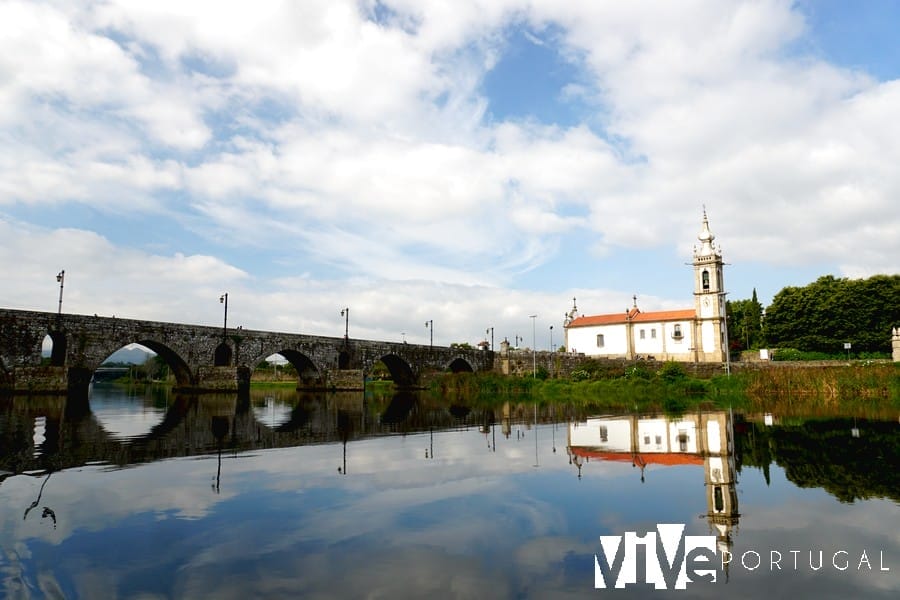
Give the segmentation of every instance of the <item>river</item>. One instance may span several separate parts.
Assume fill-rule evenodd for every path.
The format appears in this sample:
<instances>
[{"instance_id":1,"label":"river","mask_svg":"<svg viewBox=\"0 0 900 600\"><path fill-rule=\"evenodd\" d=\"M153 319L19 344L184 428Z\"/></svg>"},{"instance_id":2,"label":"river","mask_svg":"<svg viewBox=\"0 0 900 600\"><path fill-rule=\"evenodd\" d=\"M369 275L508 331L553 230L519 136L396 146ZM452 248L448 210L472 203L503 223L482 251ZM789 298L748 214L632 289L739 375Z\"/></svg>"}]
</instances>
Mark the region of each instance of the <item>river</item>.
<instances>
[{"instance_id":1,"label":"river","mask_svg":"<svg viewBox=\"0 0 900 600\"><path fill-rule=\"evenodd\" d=\"M56 398L0 398L0 595L10 598L552 598L640 597L897 598L900 592L900 423L849 416L811 419L720 410L682 414L589 414L573 406L498 402L489 407L455 405L413 393L384 398L361 393L303 394L292 391L252 391L249 399L232 396L179 396L165 389L125 387L95 384L88 403Z\"/></svg>"}]
</instances>

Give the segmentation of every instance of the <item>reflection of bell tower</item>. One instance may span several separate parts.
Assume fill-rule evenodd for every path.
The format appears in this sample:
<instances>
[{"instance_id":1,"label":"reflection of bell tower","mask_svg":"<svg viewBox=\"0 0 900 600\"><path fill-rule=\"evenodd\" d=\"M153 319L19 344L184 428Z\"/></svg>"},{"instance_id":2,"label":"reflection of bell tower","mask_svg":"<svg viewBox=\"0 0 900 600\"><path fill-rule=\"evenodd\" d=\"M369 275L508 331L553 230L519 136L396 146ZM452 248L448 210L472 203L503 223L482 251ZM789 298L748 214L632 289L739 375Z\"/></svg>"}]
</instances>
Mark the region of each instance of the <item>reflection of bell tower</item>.
<instances>
[{"instance_id":1,"label":"reflection of bell tower","mask_svg":"<svg viewBox=\"0 0 900 600\"><path fill-rule=\"evenodd\" d=\"M734 442L732 425L729 413L721 411L701 415L700 442L700 449L704 456L705 482L707 505L707 519L711 530L715 532L717 539L717 551L720 555L724 551L730 552L733 544L733 535L737 530L739 522L738 501L735 487L736 481L734 458Z\"/></svg>"},{"instance_id":2,"label":"reflection of bell tower","mask_svg":"<svg viewBox=\"0 0 900 600\"><path fill-rule=\"evenodd\" d=\"M706 212L704 207L702 229L698 237L700 245L694 247L693 264L695 283L695 316L694 348L696 359L701 362L725 361L725 343L724 324L725 308L722 253L720 248L713 243L715 236L711 233Z\"/></svg>"}]
</instances>

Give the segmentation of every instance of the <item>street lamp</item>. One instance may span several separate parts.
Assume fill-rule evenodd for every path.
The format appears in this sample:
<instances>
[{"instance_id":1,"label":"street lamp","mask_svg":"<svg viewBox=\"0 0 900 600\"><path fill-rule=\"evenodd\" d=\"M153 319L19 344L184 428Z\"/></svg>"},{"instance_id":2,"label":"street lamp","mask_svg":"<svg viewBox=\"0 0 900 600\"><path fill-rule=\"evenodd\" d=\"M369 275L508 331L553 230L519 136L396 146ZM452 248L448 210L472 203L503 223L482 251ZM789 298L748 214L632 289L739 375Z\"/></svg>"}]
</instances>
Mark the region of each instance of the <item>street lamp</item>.
<instances>
[{"instance_id":1,"label":"street lamp","mask_svg":"<svg viewBox=\"0 0 900 600\"><path fill-rule=\"evenodd\" d=\"M491 327L486 329L486 335L489 333L491 337L491 341L490 350L493 350L494 344L494 329L495 328Z\"/></svg>"},{"instance_id":2,"label":"street lamp","mask_svg":"<svg viewBox=\"0 0 900 600\"><path fill-rule=\"evenodd\" d=\"M349 307L348 307L341 310L341 316L345 317L345 332L344 339L348 341L349 325Z\"/></svg>"},{"instance_id":3,"label":"street lamp","mask_svg":"<svg viewBox=\"0 0 900 600\"><path fill-rule=\"evenodd\" d=\"M61 270L56 277L57 282L60 284L59 299L59 303L58 314L61 316L62 305L65 270Z\"/></svg>"},{"instance_id":4,"label":"street lamp","mask_svg":"<svg viewBox=\"0 0 900 600\"><path fill-rule=\"evenodd\" d=\"M429 320L425 322L425 326L428 330L429 328L430 336L430 347L433 347L433 320Z\"/></svg>"},{"instance_id":5,"label":"street lamp","mask_svg":"<svg viewBox=\"0 0 900 600\"><path fill-rule=\"evenodd\" d=\"M550 349L551 353L552 353L554 349L553 344L553 325L549 325L550 335Z\"/></svg>"},{"instance_id":6,"label":"street lamp","mask_svg":"<svg viewBox=\"0 0 900 600\"><path fill-rule=\"evenodd\" d=\"M532 345L533 361L533 378L536 378L536 329L535 320L537 316L536 314L534 315L529 315L533 323L533 341Z\"/></svg>"},{"instance_id":7,"label":"street lamp","mask_svg":"<svg viewBox=\"0 0 900 600\"><path fill-rule=\"evenodd\" d=\"M228 301L228 293L226 292L220 296L220 303L224 303L224 312L223 335L223 343L227 337L227 323Z\"/></svg>"}]
</instances>

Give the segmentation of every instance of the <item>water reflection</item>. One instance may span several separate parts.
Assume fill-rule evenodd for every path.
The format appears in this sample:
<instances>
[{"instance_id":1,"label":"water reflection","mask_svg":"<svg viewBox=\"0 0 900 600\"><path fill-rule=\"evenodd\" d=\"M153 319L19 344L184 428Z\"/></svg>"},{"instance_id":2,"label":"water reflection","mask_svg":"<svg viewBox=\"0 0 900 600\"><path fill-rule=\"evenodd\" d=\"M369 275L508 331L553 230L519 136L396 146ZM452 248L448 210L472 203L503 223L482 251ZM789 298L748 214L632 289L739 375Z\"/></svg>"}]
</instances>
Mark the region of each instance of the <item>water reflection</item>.
<instances>
[{"instance_id":1,"label":"water reflection","mask_svg":"<svg viewBox=\"0 0 900 600\"><path fill-rule=\"evenodd\" d=\"M733 540L739 521L734 435L734 419L731 411L713 411L672 417L644 416L632 415L597 417L569 424L567 452L570 462L577 470L579 480L586 465L590 461L610 461L629 464L639 470L641 484L646 482L646 471L649 466L667 467L681 465L702 466L706 498L705 516L711 531L716 535L718 551L732 553Z\"/></svg>"},{"instance_id":2,"label":"water reflection","mask_svg":"<svg viewBox=\"0 0 900 600\"><path fill-rule=\"evenodd\" d=\"M162 422L167 412L167 396L158 394L158 388L119 387L108 385L96 385L91 396L90 408L99 425L111 438L123 441L144 437Z\"/></svg>"},{"instance_id":3,"label":"water reflection","mask_svg":"<svg viewBox=\"0 0 900 600\"><path fill-rule=\"evenodd\" d=\"M896 468L900 461L898 422L848 418L815 420L711 411L675 416L643 414L597 416L576 405L541 406L532 403L450 404L424 395L305 394L269 391L248 397L120 394L111 391L78 406L61 399L0 398L0 595L11 597L113 597L117 596L208 597L360 596L515 597L595 596L593 567L599 536L654 530L655 523L685 523L688 535L715 535L720 548L738 557L749 551L824 549L825 553L870 551L873 570L749 570L735 562L716 585L691 587L688 596L896 596L900 571L900 541L891 525L900 514ZM111 430L105 409L131 402L136 415L154 409L157 419L126 436ZM633 588L622 597L667 595ZM879 551L892 571L879 572Z\"/></svg>"}]
</instances>

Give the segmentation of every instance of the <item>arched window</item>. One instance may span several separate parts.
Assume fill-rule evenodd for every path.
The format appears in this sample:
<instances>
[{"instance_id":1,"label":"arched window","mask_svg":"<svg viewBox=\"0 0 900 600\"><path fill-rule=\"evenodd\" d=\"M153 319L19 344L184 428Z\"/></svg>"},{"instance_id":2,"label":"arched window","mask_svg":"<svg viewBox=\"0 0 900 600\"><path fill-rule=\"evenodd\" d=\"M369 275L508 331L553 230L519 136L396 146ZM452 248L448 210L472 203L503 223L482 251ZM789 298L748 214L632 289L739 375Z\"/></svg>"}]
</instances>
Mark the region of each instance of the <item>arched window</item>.
<instances>
[{"instance_id":1,"label":"arched window","mask_svg":"<svg viewBox=\"0 0 900 600\"><path fill-rule=\"evenodd\" d=\"M232 357L232 349L227 343L223 342L215 349L214 358L214 366L220 367L221 366L230 366Z\"/></svg>"},{"instance_id":2,"label":"arched window","mask_svg":"<svg viewBox=\"0 0 900 600\"><path fill-rule=\"evenodd\" d=\"M710 280L709 273L706 269L702 273L702 289L707 292L710 288Z\"/></svg>"}]
</instances>

